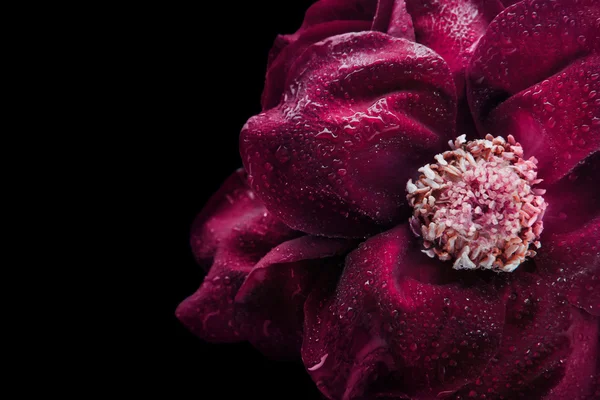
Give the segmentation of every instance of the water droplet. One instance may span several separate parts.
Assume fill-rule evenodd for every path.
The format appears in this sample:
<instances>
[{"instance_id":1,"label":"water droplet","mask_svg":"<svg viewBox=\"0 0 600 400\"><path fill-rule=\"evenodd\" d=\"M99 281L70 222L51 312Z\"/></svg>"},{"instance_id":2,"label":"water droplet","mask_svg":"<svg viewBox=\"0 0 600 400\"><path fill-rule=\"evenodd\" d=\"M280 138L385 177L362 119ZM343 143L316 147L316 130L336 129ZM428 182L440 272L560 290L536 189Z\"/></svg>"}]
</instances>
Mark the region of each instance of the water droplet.
<instances>
[{"instance_id":1,"label":"water droplet","mask_svg":"<svg viewBox=\"0 0 600 400\"><path fill-rule=\"evenodd\" d=\"M275 157L279 162L283 164L289 161L290 160L290 156L289 151L286 147L281 145L282 146L279 146L275 153Z\"/></svg>"}]
</instances>

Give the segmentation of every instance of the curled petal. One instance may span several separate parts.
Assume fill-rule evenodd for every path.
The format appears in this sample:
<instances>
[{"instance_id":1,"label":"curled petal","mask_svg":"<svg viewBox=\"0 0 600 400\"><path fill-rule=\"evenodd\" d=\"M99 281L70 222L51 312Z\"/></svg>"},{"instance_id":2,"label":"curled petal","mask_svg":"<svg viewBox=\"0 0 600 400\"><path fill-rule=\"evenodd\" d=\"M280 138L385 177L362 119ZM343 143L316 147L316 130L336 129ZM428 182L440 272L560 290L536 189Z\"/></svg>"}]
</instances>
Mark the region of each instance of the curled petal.
<instances>
[{"instance_id":1,"label":"curled petal","mask_svg":"<svg viewBox=\"0 0 600 400\"><path fill-rule=\"evenodd\" d=\"M286 91L279 106L250 119L241 131L240 148L243 162L249 172L251 185L269 209L290 226L308 233L331 236L354 237L362 236L398 222L405 216L405 183L417 168L443 149L448 139L453 137L456 114L456 94L447 66L441 58L424 46L375 32L364 32L336 36L314 45L306 50L290 72Z\"/></svg>"},{"instance_id":2,"label":"curled petal","mask_svg":"<svg viewBox=\"0 0 600 400\"><path fill-rule=\"evenodd\" d=\"M195 334L205 340L215 342L235 342L249 339L252 327L242 326L234 302L237 292L256 263L274 247L281 243L299 236L299 232L293 231L267 211L258 198L247 185L245 173L240 170L231 176L211 199L197 218L192 229L192 248L198 261L210 268L200 288L180 304L176 311L176 316ZM282 352L297 344L297 336L287 338L293 344L280 340Z\"/></svg>"},{"instance_id":3,"label":"curled petal","mask_svg":"<svg viewBox=\"0 0 600 400\"><path fill-rule=\"evenodd\" d=\"M458 391L450 398L455 399L482 398L503 399L560 400L564 399L585 400L592 399L597 371L599 320L571 306L556 289L552 280L520 270L511 284L500 348L481 376Z\"/></svg>"},{"instance_id":4,"label":"curled petal","mask_svg":"<svg viewBox=\"0 0 600 400\"><path fill-rule=\"evenodd\" d=\"M433 399L453 392L479 376L499 347L506 302L503 289L496 287L476 274L462 272L458 274L446 265L428 258L410 240L410 232L405 225L369 239L347 257L345 269L336 288L330 291L318 290L311 294L305 305L305 331L302 356L308 371L322 392L330 399L389 398ZM496 277L484 274L486 279L492 280Z\"/></svg>"},{"instance_id":5,"label":"curled petal","mask_svg":"<svg viewBox=\"0 0 600 400\"><path fill-rule=\"evenodd\" d=\"M504 135L512 134L523 144L527 156L534 156L540 160L539 171L546 184L554 183L570 171L578 163L600 148L600 79L600 59L597 53L600 49L600 3L590 0L555 2L548 0L531 1L526 0L507 8L492 22L477 46L468 69L468 94L472 111L481 131Z\"/></svg>"},{"instance_id":6,"label":"curled petal","mask_svg":"<svg viewBox=\"0 0 600 400\"><path fill-rule=\"evenodd\" d=\"M303 310L304 302L315 281L323 271L330 268L337 269L337 265L343 261L343 256L354 243L347 240L308 236L304 236L283 243L272 250L255 265L240 288L235 298L238 320L247 334L248 340L265 354L277 356L282 354L282 348L287 348L284 354L298 355L302 338Z\"/></svg>"},{"instance_id":7,"label":"curled petal","mask_svg":"<svg viewBox=\"0 0 600 400\"><path fill-rule=\"evenodd\" d=\"M288 38L278 37L273 48L278 50L272 50L270 55L273 59L269 64L265 80L265 86L262 94L262 98L261 102L263 110L267 110L277 106L285 89L286 81L290 68L296 60L310 45L333 36L344 33L366 31L370 29L371 25L370 21L355 20L347 21L336 21L330 22L308 27L302 30L294 36Z\"/></svg>"},{"instance_id":8,"label":"curled petal","mask_svg":"<svg viewBox=\"0 0 600 400\"><path fill-rule=\"evenodd\" d=\"M489 23L504 7L498 0L406 0L408 11L412 17L417 41L422 44L434 50L443 57L450 67L456 83L459 97L463 97L464 85L464 74L472 53L472 47L484 33Z\"/></svg>"},{"instance_id":9,"label":"curled petal","mask_svg":"<svg viewBox=\"0 0 600 400\"><path fill-rule=\"evenodd\" d=\"M298 232L294 232L265 209L264 205L248 185L246 172L240 168L226 180L221 187L210 199L196 218L191 229L191 242L192 251L198 263L208 268L217 260L233 260L242 268L251 267L271 249L284 241L302 235Z\"/></svg>"},{"instance_id":10,"label":"curled petal","mask_svg":"<svg viewBox=\"0 0 600 400\"><path fill-rule=\"evenodd\" d=\"M540 250L536 262L541 273L553 278L556 289L565 292L570 303L596 316L600 316L600 215L597 214L594 218L577 229L566 232L559 232L542 237L543 246Z\"/></svg>"},{"instance_id":11,"label":"curled petal","mask_svg":"<svg viewBox=\"0 0 600 400\"><path fill-rule=\"evenodd\" d=\"M414 41L415 37L414 29L412 19L406 8L406 0L379 0L375 17L371 29L375 31L385 32L390 35L398 38L402 38Z\"/></svg>"},{"instance_id":12,"label":"curled petal","mask_svg":"<svg viewBox=\"0 0 600 400\"><path fill-rule=\"evenodd\" d=\"M406 11L405 0L321 0L312 5L307 11L302 25L298 31L290 35L278 35L270 52L266 78L262 98L263 111L277 106L286 87L286 80L291 67L306 48L317 42L339 34L372 30L386 32L392 36L415 40L411 17Z\"/></svg>"}]
</instances>

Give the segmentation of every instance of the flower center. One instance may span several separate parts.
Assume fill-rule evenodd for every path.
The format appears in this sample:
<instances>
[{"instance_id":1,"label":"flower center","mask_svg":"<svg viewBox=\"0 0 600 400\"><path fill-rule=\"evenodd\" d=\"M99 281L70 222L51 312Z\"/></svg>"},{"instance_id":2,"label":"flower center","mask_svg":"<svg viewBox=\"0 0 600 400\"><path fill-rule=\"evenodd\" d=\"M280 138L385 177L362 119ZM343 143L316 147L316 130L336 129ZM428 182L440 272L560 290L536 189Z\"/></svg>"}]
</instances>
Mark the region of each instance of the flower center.
<instances>
[{"instance_id":1,"label":"flower center","mask_svg":"<svg viewBox=\"0 0 600 400\"><path fill-rule=\"evenodd\" d=\"M424 252L432 258L436 256L443 261L454 260L453 269L492 269L496 271L512 272L528 257L533 257L537 253L529 246L540 247L539 237L543 229L542 219L547 205L542 196L546 190L531 187L543 181L537 178L537 161L534 157L524 160L522 146L510 134L507 141L502 137L487 135L485 139L466 142L465 134L448 143L452 150L435 156L437 163L424 165L418 171L422 173L414 184L410 179L406 187L408 193L407 198L414 211L410 221L410 226L414 234L424 239Z\"/></svg>"}]
</instances>

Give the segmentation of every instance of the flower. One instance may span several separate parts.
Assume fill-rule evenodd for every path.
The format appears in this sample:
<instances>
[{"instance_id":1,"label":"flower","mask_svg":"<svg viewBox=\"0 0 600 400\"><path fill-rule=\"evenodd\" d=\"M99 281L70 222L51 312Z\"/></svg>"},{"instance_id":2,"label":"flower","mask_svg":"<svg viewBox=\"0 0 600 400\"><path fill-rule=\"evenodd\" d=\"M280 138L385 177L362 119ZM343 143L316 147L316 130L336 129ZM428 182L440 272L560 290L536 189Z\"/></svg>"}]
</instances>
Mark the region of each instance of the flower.
<instances>
[{"instance_id":1,"label":"flower","mask_svg":"<svg viewBox=\"0 0 600 400\"><path fill-rule=\"evenodd\" d=\"M220 342L248 341L272 358L301 358L318 388L328 399L591 399L600 397L600 197L597 190L600 174L600 5L596 0L529 0L523 1L467 0L320 0L308 10L301 28L295 34L278 37L270 54L261 114L251 118L241 130L240 147L244 169L233 174L199 215L192 229L192 248L197 259L208 271L200 289L177 307L176 315L190 330L205 340Z\"/></svg>"}]
</instances>

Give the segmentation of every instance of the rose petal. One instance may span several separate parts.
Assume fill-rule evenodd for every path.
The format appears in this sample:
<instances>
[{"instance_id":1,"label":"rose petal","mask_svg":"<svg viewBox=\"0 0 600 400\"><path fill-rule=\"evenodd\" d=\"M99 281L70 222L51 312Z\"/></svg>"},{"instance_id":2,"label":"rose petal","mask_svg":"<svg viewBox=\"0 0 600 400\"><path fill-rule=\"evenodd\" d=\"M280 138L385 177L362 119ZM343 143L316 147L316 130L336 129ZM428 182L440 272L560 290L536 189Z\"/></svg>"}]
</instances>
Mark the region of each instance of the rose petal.
<instances>
[{"instance_id":1,"label":"rose petal","mask_svg":"<svg viewBox=\"0 0 600 400\"><path fill-rule=\"evenodd\" d=\"M505 399L567 399L588 400L592 389L593 380L590 375L596 374L596 365L598 333L598 319L581 312L569 305L550 279L525 272L520 268L512 283L512 291L509 295L501 347L484 372L478 379L459 390L452 398L460 399L477 398ZM570 397L561 397L569 390L571 390Z\"/></svg>"},{"instance_id":2,"label":"rose petal","mask_svg":"<svg viewBox=\"0 0 600 400\"><path fill-rule=\"evenodd\" d=\"M548 206L544 214L544 234L567 232L583 226L594 216L600 214L600 193L597 189L600 175L600 152L596 152L578 165L559 181L549 186L544 198Z\"/></svg>"},{"instance_id":3,"label":"rose petal","mask_svg":"<svg viewBox=\"0 0 600 400\"><path fill-rule=\"evenodd\" d=\"M504 7L508 7L521 1L523 0L501 0L501 1L504 6Z\"/></svg>"},{"instance_id":4,"label":"rose petal","mask_svg":"<svg viewBox=\"0 0 600 400\"><path fill-rule=\"evenodd\" d=\"M490 21L505 7L497 0L406 0L407 7L413 21L417 41L422 44L434 50L443 57L450 67L456 83L458 96L462 97L464 92L465 70L472 52L472 46L484 33Z\"/></svg>"},{"instance_id":5,"label":"rose petal","mask_svg":"<svg viewBox=\"0 0 600 400\"><path fill-rule=\"evenodd\" d=\"M429 399L457 389L479 376L497 350L500 343L506 301L501 290L479 278L480 274L464 272L456 273L448 264L429 259L411 241L410 233L405 225L369 239L348 256L343 274L335 290L318 290L311 294L305 305L305 332L302 355L306 367L324 395L332 399L358 399L362 396ZM488 279L496 277L483 274Z\"/></svg>"},{"instance_id":6,"label":"rose petal","mask_svg":"<svg viewBox=\"0 0 600 400\"><path fill-rule=\"evenodd\" d=\"M292 230L276 218L265 209L264 205L247 184L247 174L243 169L239 169L228 178L216 193L212 196L194 221L191 231L191 247L196 260L208 269L216 259L235 259L240 268L251 267L261 258L276 245L301 234Z\"/></svg>"},{"instance_id":7,"label":"rose petal","mask_svg":"<svg viewBox=\"0 0 600 400\"><path fill-rule=\"evenodd\" d=\"M571 169L595 151L600 150L600 101L589 100L590 93L600 92L600 55L591 55L574 61L568 66L541 82L530 87L526 90L515 94L492 111L486 121L493 134L513 135L523 146L526 157L535 156L539 162L538 166L539 176L543 178L545 185L552 184L568 174Z\"/></svg>"},{"instance_id":8,"label":"rose petal","mask_svg":"<svg viewBox=\"0 0 600 400\"><path fill-rule=\"evenodd\" d=\"M600 215L597 214L594 218L578 229L563 233L563 232L542 236L543 245L536 259L540 273L552 277L555 282L556 289L566 293L568 300L574 305L596 316L600 316Z\"/></svg>"},{"instance_id":9,"label":"rose petal","mask_svg":"<svg viewBox=\"0 0 600 400\"><path fill-rule=\"evenodd\" d=\"M307 11L303 24L296 33L289 35L278 35L270 52L264 91L262 97L262 106L264 111L276 106L280 101L285 88L288 72L293 64L307 47L317 42L339 34L372 30L386 32L393 36L414 40L414 34L411 17L406 11L404 0L352 0L348 1L332 0L321 0L310 7Z\"/></svg>"},{"instance_id":10,"label":"rose petal","mask_svg":"<svg viewBox=\"0 0 600 400\"><path fill-rule=\"evenodd\" d=\"M199 262L212 265L199 290L182 302L176 310L176 316L194 333L205 340L216 342L233 342L246 340L245 334L239 325L233 300L240 287L255 264L275 246L287 240L297 237L301 234L290 229L266 210L264 206L247 185L245 173L241 169L231 176L211 199L197 218L192 229L192 249Z\"/></svg>"},{"instance_id":11,"label":"rose petal","mask_svg":"<svg viewBox=\"0 0 600 400\"><path fill-rule=\"evenodd\" d=\"M405 183L418 168L444 149L448 139L454 137L454 124L456 117L456 96L448 68L441 58L423 46L375 32L364 32L337 36L315 44L305 51L290 73L288 88L279 106L250 119L241 132L240 147L243 162L250 174L250 184L269 209L290 226L308 233L346 237L358 237L391 225L406 217Z\"/></svg>"},{"instance_id":12,"label":"rose petal","mask_svg":"<svg viewBox=\"0 0 600 400\"><path fill-rule=\"evenodd\" d=\"M303 307L308 293L324 268L334 268L343 261L343 254L354 244L347 240L305 236L282 243L272 250L256 264L240 288L235 298L237 305L237 318L249 341L265 354L276 356L283 354L298 355L302 339Z\"/></svg>"},{"instance_id":13,"label":"rose petal","mask_svg":"<svg viewBox=\"0 0 600 400\"><path fill-rule=\"evenodd\" d=\"M377 9L377 0L320 0L311 6L307 11L302 25L300 30L307 28L307 27L332 21L346 21L359 20L372 22Z\"/></svg>"},{"instance_id":14,"label":"rose petal","mask_svg":"<svg viewBox=\"0 0 600 400\"><path fill-rule=\"evenodd\" d=\"M375 31L385 32L390 35L398 38L402 38L414 41L415 37L414 29L412 19L406 8L406 4L405 0L379 0L376 12L371 29Z\"/></svg>"},{"instance_id":15,"label":"rose petal","mask_svg":"<svg viewBox=\"0 0 600 400\"><path fill-rule=\"evenodd\" d=\"M557 181L580 161L600 147L600 126L597 120L600 108L600 101L596 101L600 90L599 69L599 56L593 53L600 50L600 3L590 0L554 2L549 0L531 1L527 0L516 4L504 10L491 24L477 46L468 70L469 101L473 113L481 131L505 135L512 134L523 144L527 156L534 155L540 159L540 175L548 184Z\"/></svg>"},{"instance_id":16,"label":"rose petal","mask_svg":"<svg viewBox=\"0 0 600 400\"><path fill-rule=\"evenodd\" d=\"M586 400L600 397L600 339L598 318L594 318L581 312L576 314L574 311L574 321L570 333L572 352L566 363L564 375L560 383L551 390L544 400L561 400L565 399L574 400Z\"/></svg>"},{"instance_id":17,"label":"rose petal","mask_svg":"<svg viewBox=\"0 0 600 400\"><path fill-rule=\"evenodd\" d=\"M267 71L263 93L261 102L263 110L267 110L277 106L286 87L286 81L290 68L296 60L310 45L335 35L351 32L359 32L371 29L371 21L333 21L305 28L301 33L297 34L292 38L288 38L286 45L282 47L280 44L284 43L283 39L277 39L274 48L283 47L277 50L277 55L269 65Z\"/></svg>"}]
</instances>

